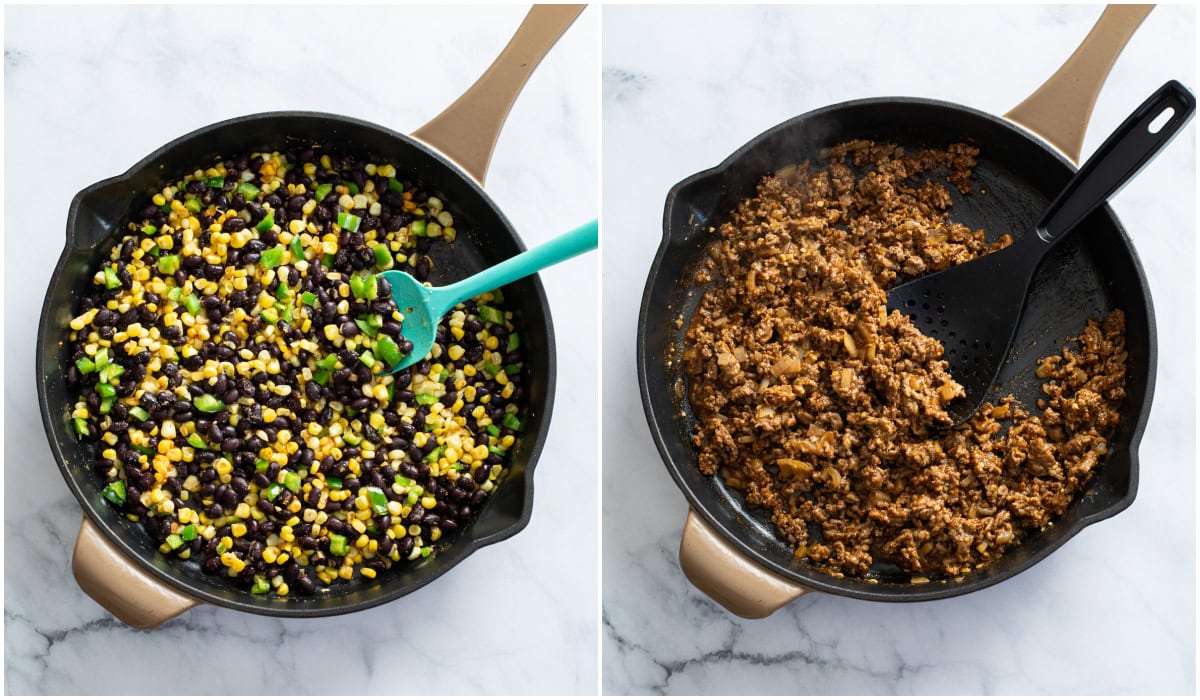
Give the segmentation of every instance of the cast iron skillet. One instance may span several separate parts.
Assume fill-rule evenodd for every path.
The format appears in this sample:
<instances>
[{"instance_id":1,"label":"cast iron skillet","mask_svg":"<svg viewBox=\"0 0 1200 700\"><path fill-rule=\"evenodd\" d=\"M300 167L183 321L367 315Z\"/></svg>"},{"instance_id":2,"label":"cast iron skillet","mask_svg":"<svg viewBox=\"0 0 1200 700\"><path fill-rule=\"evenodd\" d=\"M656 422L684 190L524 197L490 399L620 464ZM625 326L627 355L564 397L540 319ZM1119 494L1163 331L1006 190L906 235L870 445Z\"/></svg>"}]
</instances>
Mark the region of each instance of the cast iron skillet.
<instances>
[{"instance_id":1,"label":"cast iron skillet","mask_svg":"<svg viewBox=\"0 0 1200 700\"><path fill-rule=\"evenodd\" d=\"M782 166L817 157L820 149L857 137L892 142L910 150L965 141L982 150L973 181L976 194L962 196L953 188L952 219L986 231L993 238L1006 232L1018 235L1028 230L1074 172L1073 162L1014 122L954 104L915 98L879 98L846 102L806 113L762 133L716 167L683 180L667 194L663 240L649 272L639 319L637 361L643 403L655 442L670 472L692 507L680 551L684 571L699 588L740 616L762 617L810 589L876 601L925 601L973 592L1013 576L1043 559L1087 525L1112 516L1129 506L1136 495L1138 470L1136 450L1149 410L1155 378L1156 350L1154 313L1144 273L1126 233L1108 207L1098 210L1041 265L1012 351L990 396L1012 394L1027 407L1035 404L1041 383L1032 375L1036 359L1059 351L1091 319L1118 307L1126 312L1128 362L1127 395L1109 453L1084 494L1051 526L1029 536L991 567L956 578L913 583L898 567L875 566L866 580L830 576L800 562L759 510L746 507L742 494L699 472L690 439L694 418L688 404L682 354L683 336L704 290L691 283L711 238L710 232L739 201L751 195L760 178ZM1069 63L1013 115L1037 132L1067 135L1054 141L1076 160L1087 118L1108 68L1148 10L1130 8L1107 11ZM1105 62L1084 105L1053 94L1096 62ZM1056 119L1077 115L1076 137Z\"/></svg>"},{"instance_id":2,"label":"cast iron skillet","mask_svg":"<svg viewBox=\"0 0 1200 700\"><path fill-rule=\"evenodd\" d=\"M197 564L163 556L143 530L106 505L100 494L102 484L90 466L96 457L94 446L79 442L68 425L73 399L63 377L69 363L65 331L98 263L124 231L122 227L165 182L218 159L263 150L299 150L314 144L396 165L399 171L448 203L460 232L452 246L438 244L427 253L435 260L431 280L435 285L457 280L525 250L516 231L480 186L493 146L509 107L534 67L581 10L582 6L535 6L499 58L467 93L414 137L349 117L309 112L277 112L240 117L205 127L172 141L122 174L84 189L73 199L67 221L67 243L47 291L39 328L36 380L45 429L63 476L84 510L84 520L73 561L77 580L86 592L124 621L135 626L154 626L202 601L250 613L291 617L314 617L348 613L391 601L430 583L479 548L513 536L527 525L532 510L533 471L549 426L555 375L555 353L550 312L540 280L534 275L506 287L531 371L525 393L526 431L508 475L477 518L444 552L411 566L397 566L372 581L343 582L313 596L257 597L200 571ZM458 164L425 142L457 157Z\"/></svg>"}]
</instances>

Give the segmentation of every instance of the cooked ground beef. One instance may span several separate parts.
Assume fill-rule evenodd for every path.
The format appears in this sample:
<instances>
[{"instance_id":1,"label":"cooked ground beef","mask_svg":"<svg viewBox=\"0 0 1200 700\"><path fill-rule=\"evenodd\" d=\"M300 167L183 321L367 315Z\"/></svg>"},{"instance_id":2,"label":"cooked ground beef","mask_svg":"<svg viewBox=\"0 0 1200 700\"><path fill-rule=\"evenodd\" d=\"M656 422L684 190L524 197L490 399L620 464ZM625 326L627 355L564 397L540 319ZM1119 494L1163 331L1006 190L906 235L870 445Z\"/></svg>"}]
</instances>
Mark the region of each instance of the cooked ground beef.
<instances>
[{"instance_id":1,"label":"cooked ground beef","mask_svg":"<svg viewBox=\"0 0 1200 700\"><path fill-rule=\"evenodd\" d=\"M959 575L995 561L1025 533L1045 526L1066 510L1102 459L1124 395L1124 317L1119 309L1081 329L1077 348L1041 360L1037 372L1045 396L1034 415L1008 397L983 407L971 420L950 430L945 406L964 391L948 372L940 342L921 334L903 314L886 310L886 289L900 281L949 267L1010 244L1008 234L989 245L983 232L949 221L950 189L935 178L945 170L948 183L967 194L978 149L962 144L909 154L894 145L855 141L827 150L820 163L806 162L763 178L754 197L742 202L720 227L696 282L709 285L686 334L684 355L700 470L744 492L748 503L764 508L780 535L813 565L836 575L867 577L873 563L892 562L918 579Z\"/></svg>"}]
</instances>

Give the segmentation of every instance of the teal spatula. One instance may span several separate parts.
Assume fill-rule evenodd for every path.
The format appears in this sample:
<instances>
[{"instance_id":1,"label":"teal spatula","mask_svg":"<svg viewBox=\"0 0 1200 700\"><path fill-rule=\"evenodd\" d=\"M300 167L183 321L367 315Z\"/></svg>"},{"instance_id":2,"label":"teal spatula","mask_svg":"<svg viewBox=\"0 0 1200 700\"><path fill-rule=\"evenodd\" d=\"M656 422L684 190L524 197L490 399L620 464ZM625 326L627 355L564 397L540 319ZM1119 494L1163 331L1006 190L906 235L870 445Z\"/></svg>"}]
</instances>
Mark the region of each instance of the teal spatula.
<instances>
[{"instance_id":1,"label":"teal spatula","mask_svg":"<svg viewBox=\"0 0 1200 700\"><path fill-rule=\"evenodd\" d=\"M392 373L414 365L426 356L434 345L438 322L459 303L527 276L545 268L594 249L598 248L598 222L594 220L575 229L458 282L442 287L428 287L403 271L389 270L379 274L391 284L391 296L404 316L402 335L413 343L413 349L386 372Z\"/></svg>"}]
</instances>

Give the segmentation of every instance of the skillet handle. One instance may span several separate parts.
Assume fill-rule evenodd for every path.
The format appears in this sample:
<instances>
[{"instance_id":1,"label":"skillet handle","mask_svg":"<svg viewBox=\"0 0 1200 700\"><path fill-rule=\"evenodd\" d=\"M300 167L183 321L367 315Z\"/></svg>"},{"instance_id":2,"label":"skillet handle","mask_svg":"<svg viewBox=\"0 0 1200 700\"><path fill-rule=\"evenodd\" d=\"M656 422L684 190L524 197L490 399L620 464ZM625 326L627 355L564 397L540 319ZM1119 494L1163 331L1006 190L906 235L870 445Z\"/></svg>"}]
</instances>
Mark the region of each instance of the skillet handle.
<instances>
[{"instance_id":1,"label":"skillet handle","mask_svg":"<svg viewBox=\"0 0 1200 700\"><path fill-rule=\"evenodd\" d=\"M86 594L127 625L140 628L155 627L199 604L199 600L178 593L140 569L106 540L85 515L82 521L73 556L72 569L77 582Z\"/></svg>"},{"instance_id":2,"label":"skillet handle","mask_svg":"<svg viewBox=\"0 0 1200 700\"><path fill-rule=\"evenodd\" d=\"M1128 41L1155 5L1109 5L1080 45L1061 67L1032 94L1006 114L1005 118L1035 133L1055 147L1075 163L1079 162L1087 126L1098 95L1113 65Z\"/></svg>"},{"instance_id":3,"label":"skillet handle","mask_svg":"<svg viewBox=\"0 0 1200 700\"><path fill-rule=\"evenodd\" d=\"M719 604L735 615L749 619L765 618L794 599L811 591L771 572L749 559L719 535L693 510L689 509L680 547L680 561L683 571L691 583Z\"/></svg>"},{"instance_id":4,"label":"skillet handle","mask_svg":"<svg viewBox=\"0 0 1200 700\"><path fill-rule=\"evenodd\" d=\"M450 106L411 134L447 155L482 185L501 129L513 103L531 74L545 55L582 11L586 5L533 5L526 17L502 52L476 82Z\"/></svg>"}]
</instances>

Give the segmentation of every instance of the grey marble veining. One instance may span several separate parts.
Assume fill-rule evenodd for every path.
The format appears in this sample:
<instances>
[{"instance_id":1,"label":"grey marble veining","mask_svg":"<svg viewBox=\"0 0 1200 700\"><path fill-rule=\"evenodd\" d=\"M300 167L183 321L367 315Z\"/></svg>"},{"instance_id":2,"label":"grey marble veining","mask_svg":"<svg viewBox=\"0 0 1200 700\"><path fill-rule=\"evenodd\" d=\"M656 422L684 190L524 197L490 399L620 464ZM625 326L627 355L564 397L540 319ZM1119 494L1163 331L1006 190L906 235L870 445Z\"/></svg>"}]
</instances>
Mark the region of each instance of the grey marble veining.
<instances>
[{"instance_id":1,"label":"grey marble veining","mask_svg":"<svg viewBox=\"0 0 1200 700\"><path fill-rule=\"evenodd\" d=\"M889 95L930 96L1001 115L1028 95L1068 57L1099 15L1099 6L837 6L606 7L603 46L604 390L603 684L606 693L733 694L1195 693L1195 122L1111 203L1135 244L1155 298L1160 350L1156 396L1141 447L1141 482L1136 503L1113 519L1091 526L1046 560L1012 580L967 596L921 604L882 604L813 592L761 621L738 620L693 588L680 573L677 548L688 505L663 466L649 434L638 395L633 352L638 308L648 266L659 242L666 190L684 177L713 166L763 130L808 110L849 99ZM1189 6L1159 6L1146 20L1114 68L1096 106L1084 148L1085 157L1138 104L1169 77L1195 87L1195 9Z\"/></svg>"},{"instance_id":2,"label":"grey marble veining","mask_svg":"<svg viewBox=\"0 0 1200 700\"><path fill-rule=\"evenodd\" d=\"M432 585L391 604L343 617L281 621L202 605L150 632L124 627L78 589L69 569L81 511L58 473L43 433L32 379L37 313L61 245L68 202L77 190L120 172L160 145L188 131L225 118L268 110L305 109L345 114L410 132L447 106L487 67L522 19L526 6L474 8L469 12L433 7L143 6L121 7L20 7L6 7L5 66L6 133L5 294L5 690L11 693L462 694L487 693L591 694L597 686L597 378L597 254L573 260L541 273L555 321L559 366L553 425L537 469L533 518L528 528L511 540L480 550ZM515 103L494 154L486 189L531 246L596 216L599 10L585 12L541 64Z\"/></svg>"}]
</instances>

